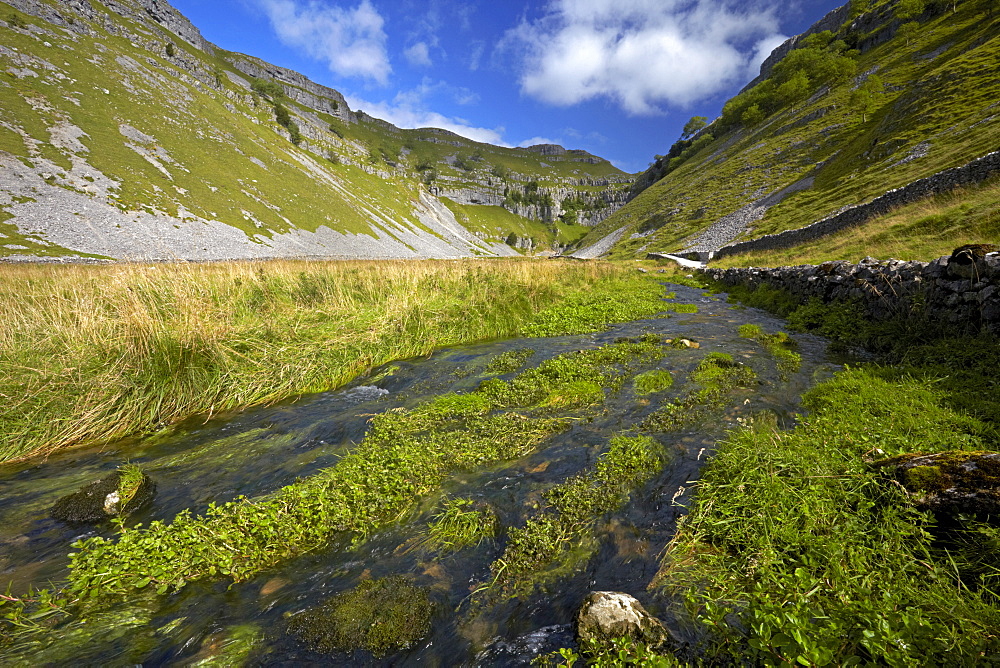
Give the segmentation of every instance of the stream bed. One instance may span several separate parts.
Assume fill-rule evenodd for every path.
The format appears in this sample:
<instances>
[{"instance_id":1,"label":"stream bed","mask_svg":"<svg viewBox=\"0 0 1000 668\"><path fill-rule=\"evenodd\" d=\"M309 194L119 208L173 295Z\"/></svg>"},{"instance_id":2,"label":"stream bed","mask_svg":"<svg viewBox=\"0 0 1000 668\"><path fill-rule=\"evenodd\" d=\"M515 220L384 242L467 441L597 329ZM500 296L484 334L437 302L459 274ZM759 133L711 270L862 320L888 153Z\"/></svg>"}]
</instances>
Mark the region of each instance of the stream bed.
<instances>
[{"instance_id":1,"label":"stream bed","mask_svg":"<svg viewBox=\"0 0 1000 668\"><path fill-rule=\"evenodd\" d=\"M692 498L700 470L725 432L761 410L774 413L781 428L793 427L801 393L831 374L840 362L827 353L826 340L810 335L794 335L802 365L795 372L780 372L775 359L757 342L740 336L737 328L749 322L772 334L784 328L784 322L756 309L733 308L722 296L671 284L675 304L697 304L697 311L615 325L598 334L498 341L439 349L427 358L393 362L341 389L228 416L190 420L162 436L58 453L43 461L0 467L0 581L16 595L65 580L72 542L89 535L114 536L113 526L73 527L47 517L56 500L113 471L127 461L137 464L157 483L153 504L128 518L128 524L168 521L185 508L200 514L211 504L266 494L332 466L363 439L372 415L412 407L442 393L470 393L489 377L485 367L501 353L532 349L523 369L564 353L595 348L649 332L665 339L687 338L699 347L669 348L661 359L633 372L666 369L675 377L671 388L641 396L629 381L607 395L600 409L569 414L575 422L522 458L453 475L439 491L420 500L417 510L365 540L336 537L329 546L283 563L246 582L196 581L174 594L141 596L84 620L72 619L6 649L3 663L98 665L526 665L538 654L574 646L572 620L577 609L590 590L613 590L632 594L682 638L694 639L671 615L671 601L649 587L666 546ZM491 580L490 564L504 553L505 527L520 526L538 509L542 492L594 465L614 434L632 433L655 409L692 391L688 376L709 353L725 353L756 371L756 383L726 395L726 405L681 428L652 435L670 455L664 469L633 494L622 509L598 519L584 556L526 594L477 602L469 596ZM433 608L430 633L408 648L379 658L366 651L320 653L286 630L289 618L367 580L401 574L429 590ZM470 498L493 509L502 528L497 537L449 554L440 554L418 547L429 522L446 498Z\"/></svg>"}]
</instances>

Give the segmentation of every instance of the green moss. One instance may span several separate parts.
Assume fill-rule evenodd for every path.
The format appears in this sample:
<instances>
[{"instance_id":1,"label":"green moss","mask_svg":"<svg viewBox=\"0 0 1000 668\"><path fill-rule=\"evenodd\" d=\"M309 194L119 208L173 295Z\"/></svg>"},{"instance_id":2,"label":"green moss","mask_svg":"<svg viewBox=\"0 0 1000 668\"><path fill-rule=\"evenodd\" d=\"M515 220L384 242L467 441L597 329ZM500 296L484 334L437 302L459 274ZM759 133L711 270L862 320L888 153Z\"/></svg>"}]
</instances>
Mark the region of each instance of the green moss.
<instances>
[{"instance_id":1,"label":"green moss","mask_svg":"<svg viewBox=\"0 0 1000 668\"><path fill-rule=\"evenodd\" d=\"M908 487L918 491L939 489L942 481L942 472L940 466L920 466L906 470L905 475L905 485Z\"/></svg>"},{"instance_id":2,"label":"green moss","mask_svg":"<svg viewBox=\"0 0 1000 668\"><path fill-rule=\"evenodd\" d=\"M335 596L317 608L302 613L293 618L289 624L289 631L298 636L313 649L324 652L364 649L379 657L411 646L430 632L432 607L426 588L415 586L400 575L387 578L364 581L353 590Z\"/></svg>"},{"instance_id":3,"label":"green moss","mask_svg":"<svg viewBox=\"0 0 1000 668\"><path fill-rule=\"evenodd\" d=\"M639 395L644 395L659 392L669 388L673 385L673 376L669 371L663 370L654 370L642 373L636 376L633 382L635 393Z\"/></svg>"}]
</instances>

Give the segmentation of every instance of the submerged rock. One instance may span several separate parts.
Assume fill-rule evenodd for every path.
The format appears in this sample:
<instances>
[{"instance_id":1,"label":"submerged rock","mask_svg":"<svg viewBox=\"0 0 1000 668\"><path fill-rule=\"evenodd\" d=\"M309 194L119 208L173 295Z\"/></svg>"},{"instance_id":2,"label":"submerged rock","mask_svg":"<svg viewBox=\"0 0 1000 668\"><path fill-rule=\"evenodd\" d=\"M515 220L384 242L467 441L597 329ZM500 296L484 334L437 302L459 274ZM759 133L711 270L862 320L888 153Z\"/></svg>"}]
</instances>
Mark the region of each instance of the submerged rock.
<instances>
[{"instance_id":1,"label":"submerged rock","mask_svg":"<svg viewBox=\"0 0 1000 668\"><path fill-rule=\"evenodd\" d=\"M374 580L363 581L355 589L336 595L324 603L293 618L288 625L289 632L299 637L313 649L322 652L341 650L365 649L378 656L410 647L430 632L432 607L427 588L415 586L400 575Z\"/></svg>"},{"instance_id":2,"label":"submerged rock","mask_svg":"<svg viewBox=\"0 0 1000 668\"><path fill-rule=\"evenodd\" d=\"M91 524L103 521L113 517L126 516L147 505L155 497L156 485L148 476L133 465L126 465L97 481L93 482L74 493L61 498L55 503L50 512L50 517L72 524Z\"/></svg>"},{"instance_id":3,"label":"submerged rock","mask_svg":"<svg viewBox=\"0 0 1000 668\"><path fill-rule=\"evenodd\" d=\"M908 491L918 507L938 513L953 515L962 513L993 517L995 522L1000 521L1000 453L985 451L947 451L938 453L909 453L877 462L875 466L886 468Z\"/></svg>"},{"instance_id":4,"label":"submerged rock","mask_svg":"<svg viewBox=\"0 0 1000 668\"><path fill-rule=\"evenodd\" d=\"M607 643L614 639L626 637L655 649L673 644L671 635L660 620L650 615L638 601L630 595L619 592L598 591L590 594L584 602L577 614L577 635L581 646L592 641L601 644Z\"/></svg>"}]
</instances>

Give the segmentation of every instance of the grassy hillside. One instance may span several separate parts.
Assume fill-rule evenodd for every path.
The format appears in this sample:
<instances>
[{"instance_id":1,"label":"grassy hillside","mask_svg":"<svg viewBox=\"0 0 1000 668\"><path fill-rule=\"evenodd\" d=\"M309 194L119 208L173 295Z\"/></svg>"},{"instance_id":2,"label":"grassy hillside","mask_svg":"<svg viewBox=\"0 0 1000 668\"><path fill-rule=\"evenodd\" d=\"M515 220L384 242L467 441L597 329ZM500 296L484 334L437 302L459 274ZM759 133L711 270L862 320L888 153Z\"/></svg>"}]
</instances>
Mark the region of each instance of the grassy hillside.
<instances>
[{"instance_id":1,"label":"grassy hillside","mask_svg":"<svg viewBox=\"0 0 1000 668\"><path fill-rule=\"evenodd\" d=\"M1000 147L1000 82L994 69L1000 54L1000 26L992 0L964 0L956 3L927 2L923 11L909 17L899 1L872 2L836 32L814 35L798 42L766 80L728 102L723 113L675 158L658 161L657 170L669 172L592 232L584 243L591 243L624 226L630 231L611 254L621 258L682 249L709 225L753 201L810 177L815 182L774 206L742 236L746 239L801 226L930 174L959 165Z\"/></svg>"},{"instance_id":2,"label":"grassy hillside","mask_svg":"<svg viewBox=\"0 0 1000 668\"><path fill-rule=\"evenodd\" d=\"M461 244L450 237L456 222L430 200L429 184L495 181L501 191L531 182L590 192L595 182L626 180L624 174L605 161L573 150L556 155L484 145L438 130L403 130L349 109L340 94L256 59L189 42L148 17L142 0L120 3L114 11L96 1L86 9L40 0L28 14L0 1L0 157L13 175L0 178L0 255L127 255L128 248L164 247L158 256L199 258L265 255L349 255L370 245L373 254L403 257L453 249L458 255L495 254L499 249L460 231ZM506 227L492 237L500 241L513 230Z\"/></svg>"},{"instance_id":3,"label":"grassy hillside","mask_svg":"<svg viewBox=\"0 0 1000 668\"><path fill-rule=\"evenodd\" d=\"M957 190L905 206L860 226L848 229L792 248L727 256L711 263L716 267L761 266L771 267L821 263L826 261L843 259L855 261L867 256L905 260L928 261L949 254L956 248L969 242L992 241L1000 238L1000 179L995 177L978 187Z\"/></svg>"}]
</instances>

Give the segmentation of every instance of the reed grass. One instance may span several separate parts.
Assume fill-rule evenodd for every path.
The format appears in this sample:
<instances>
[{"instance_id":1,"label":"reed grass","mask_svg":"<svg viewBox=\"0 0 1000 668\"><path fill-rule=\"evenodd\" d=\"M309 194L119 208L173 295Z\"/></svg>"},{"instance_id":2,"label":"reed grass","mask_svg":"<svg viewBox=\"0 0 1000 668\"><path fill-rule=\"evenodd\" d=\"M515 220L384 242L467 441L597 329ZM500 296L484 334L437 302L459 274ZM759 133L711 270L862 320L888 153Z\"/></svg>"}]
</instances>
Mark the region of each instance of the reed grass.
<instances>
[{"instance_id":1,"label":"reed grass","mask_svg":"<svg viewBox=\"0 0 1000 668\"><path fill-rule=\"evenodd\" d=\"M571 300L577 316L567 328L596 327L620 314L605 312L587 314L580 304L605 302L611 294L638 294L629 317L656 313L662 289L649 278L608 263L472 260L462 261L231 262L227 263L99 266L0 265L0 462L47 455L63 447L99 443L162 429L193 415L211 415L335 388L387 361L428 354L437 346L508 337L534 325L537 313Z\"/></svg>"}]
</instances>

